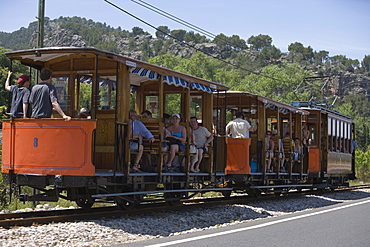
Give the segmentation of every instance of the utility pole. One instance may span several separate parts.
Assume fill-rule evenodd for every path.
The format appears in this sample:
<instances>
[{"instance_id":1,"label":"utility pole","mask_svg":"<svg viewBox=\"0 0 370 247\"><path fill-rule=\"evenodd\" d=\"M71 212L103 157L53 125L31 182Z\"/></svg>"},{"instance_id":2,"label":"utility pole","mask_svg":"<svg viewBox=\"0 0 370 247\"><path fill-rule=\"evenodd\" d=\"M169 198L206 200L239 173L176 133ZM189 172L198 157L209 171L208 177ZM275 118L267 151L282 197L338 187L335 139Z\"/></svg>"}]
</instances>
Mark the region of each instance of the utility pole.
<instances>
[{"instance_id":1,"label":"utility pole","mask_svg":"<svg viewBox=\"0 0 370 247\"><path fill-rule=\"evenodd\" d=\"M44 33L44 22L45 4L45 0L39 0L39 4L38 19L38 37L37 48L41 48L43 47Z\"/></svg>"}]
</instances>

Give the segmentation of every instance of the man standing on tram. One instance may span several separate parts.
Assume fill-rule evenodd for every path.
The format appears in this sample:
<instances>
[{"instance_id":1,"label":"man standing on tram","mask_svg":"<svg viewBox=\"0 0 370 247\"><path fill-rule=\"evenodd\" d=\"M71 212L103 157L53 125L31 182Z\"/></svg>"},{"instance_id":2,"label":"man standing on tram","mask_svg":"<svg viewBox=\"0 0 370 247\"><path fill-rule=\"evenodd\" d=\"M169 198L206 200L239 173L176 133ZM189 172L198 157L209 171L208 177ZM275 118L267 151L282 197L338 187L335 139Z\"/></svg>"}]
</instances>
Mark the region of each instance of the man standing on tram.
<instances>
[{"instance_id":1,"label":"man standing on tram","mask_svg":"<svg viewBox=\"0 0 370 247\"><path fill-rule=\"evenodd\" d=\"M233 120L228 123L226 127L226 135L229 135L229 131L230 133L232 138L250 138L249 132L251 131L252 132L256 131L257 127L257 124L253 126L251 126L251 125L248 121L244 120L244 114L241 112L236 112L235 115L236 119Z\"/></svg>"},{"instance_id":2,"label":"man standing on tram","mask_svg":"<svg viewBox=\"0 0 370 247\"><path fill-rule=\"evenodd\" d=\"M71 117L66 115L61 108L58 102L57 93L55 86L51 84L52 78L52 71L46 67L45 69L41 70L40 75L41 82L34 86L32 89L29 101L33 106L31 118L50 118L52 114L53 110L55 110L67 121L71 120Z\"/></svg>"}]
</instances>

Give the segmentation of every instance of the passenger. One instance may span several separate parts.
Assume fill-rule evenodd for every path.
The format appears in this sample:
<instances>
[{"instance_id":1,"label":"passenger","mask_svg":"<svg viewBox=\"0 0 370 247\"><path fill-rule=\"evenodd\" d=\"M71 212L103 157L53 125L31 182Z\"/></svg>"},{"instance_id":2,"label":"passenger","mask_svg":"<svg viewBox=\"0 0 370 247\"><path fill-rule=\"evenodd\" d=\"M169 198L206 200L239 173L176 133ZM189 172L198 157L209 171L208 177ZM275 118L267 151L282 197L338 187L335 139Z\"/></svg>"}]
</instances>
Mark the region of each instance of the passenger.
<instances>
[{"instance_id":1,"label":"passenger","mask_svg":"<svg viewBox=\"0 0 370 247\"><path fill-rule=\"evenodd\" d=\"M88 112L86 108L81 108L80 113L78 115L79 118L88 118Z\"/></svg>"},{"instance_id":2,"label":"passenger","mask_svg":"<svg viewBox=\"0 0 370 247\"><path fill-rule=\"evenodd\" d=\"M131 129L130 138L131 138L130 143L130 149L131 151L136 150L138 150L138 153L135 158L134 163L132 166L132 170L135 172L141 172L139 163L142 156L144 147L143 148L142 139L143 137L147 138L152 144L155 140L151 132L147 129L143 123L137 120L136 121L137 115L137 114L135 110L131 110L129 111L130 123L130 131Z\"/></svg>"},{"instance_id":3,"label":"passenger","mask_svg":"<svg viewBox=\"0 0 370 247\"><path fill-rule=\"evenodd\" d=\"M245 120L244 119L244 114L241 112L236 112L235 115L236 119L233 120L228 123L226 127L226 135L228 135L230 130L231 134L231 138L248 138L250 137L249 133L250 131L254 132L257 128L257 122L255 126L251 126L249 122Z\"/></svg>"},{"instance_id":4,"label":"passenger","mask_svg":"<svg viewBox=\"0 0 370 247\"><path fill-rule=\"evenodd\" d=\"M297 137L298 138L294 138L294 144L292 156L292 169L296 163L297 164L300 160L303 153L302 152L302 147L300 143L300 139Z\"/></svg>"},{"instance_id":5,"label":"passenger","mask_svg":"<svg viewBox=\"0 0 370 247\"><path fill-rule=\"evenodd\" d=\"M10 78L12 74L11 70L10 72L9 70L7 79L5 83L5 89L6 91L10 91L12 94L12 100L10 112L14 118L27 118L27 113L29 105L30 90L29 89L30 84L29 77L28 75L21 75L17 81L18 85L10 85Z\"/></svg>"},{"instance_id":6,"label":"passenger","mask_svg":"<svg viewBox=\"0 0 370 247\"><path fill-rule=\"evenodd\" d=\"M266 158L266 172L272 172L271 166L272 160L274 156L274 148L275 144L273 140L271 138L272 134L271 131L267 131L266 133L265 142L266 150L265 154Z\"/></svg>"},{"instance_id":7,"label":"passenger","mask_svg":"<svg viewBox=\"0 0 370 247\"><path fill-rule=\"evenodd\" d=\"M166 131L166 139L170 141L169 146L170 144L170 153L165 166L164 165L164 170L166 171L170 171L174 169L174 167L172 163L175 157L176 152L180 151L181 152L185 152L185 142L187 137L186 134L186 129L185 127L180 125L180 121L181 119L180 115L176 113L172 115L172 119L173 125L167 128Z\"/></svg>"},{"instance_id":8,"label":"passenger","mask_svg":"<svg viewBox=\"0 0 370 247\"><path fill-rule=\"evenodd\" d=\"M146 110L145 110L141 113L141 117L144 118L152 118L152 113L150 111Z\"/></svg>"},{"instance_id":9,"label":"passenger","mask_svg":"<svg viewBox=\"0 0 370 247\"><path fill-rule=\"evenodd\" d=\"M198 122L196 117L191 117L190 120L190 124L194 138L195 144L198 150L198 157L197 161L191 162L190 171L193 172L200 172L200 164L203 158L203 154L206 154L208 151L208 147L213 140L214 138L212 134L208 131L208 129L202 126L199 126Z\"/></svg>"},{"instance_id":10,"label":"passenger","mask_svg":"<svg viewBox=\"0 0 370 247\"><path fill-rule=\"evenodd\" d=\"M218 136L217 128L218 124L218 121L217 116L213 116L212 127L212 133L214 136Z\"/></svg>"},{"instance_id":11,"label":"passenger","mask_svg":"<svg viewBox=\"0 0 370 247\"><path fill-rule=\"evenodd\" d=\"M306 129L303 125L302 127L302 142L303 146L307 146L309 138L309 136L310 132L307 130Z\"/></svg>"},{"instance_id":12,"label":"passenger","mask_svg":"<svg viewBox=\"0 0 370 247\"><path fill-rule=\"evenodd\" d=\"M41 70L40 75L41 82L34 86L32 89L30 97L30 102L33 106L31 118L50 118L54 109L67 121L71 120L71 117L65 114L61 108L58 102L57 94L55 86L51 84L52 78L52 71L46 68Z\"/></svg>"},{"instance_id":13,"label":"passenger","mask_svg":"<svg viewBox=\"0 0 370 247\"><path fill-rule=\"evenodd\" d=\"M162 151L164 152L168 151L169 146L165 139L166 137L166 130L169 125L170 119L171 116L169 114L165 113L163 115L163 125L162 140L163 144L162 142ZM165 160L167 157L166 155ZM165 164L167 164L166 162Z\"/></svg>"}]
</instances>

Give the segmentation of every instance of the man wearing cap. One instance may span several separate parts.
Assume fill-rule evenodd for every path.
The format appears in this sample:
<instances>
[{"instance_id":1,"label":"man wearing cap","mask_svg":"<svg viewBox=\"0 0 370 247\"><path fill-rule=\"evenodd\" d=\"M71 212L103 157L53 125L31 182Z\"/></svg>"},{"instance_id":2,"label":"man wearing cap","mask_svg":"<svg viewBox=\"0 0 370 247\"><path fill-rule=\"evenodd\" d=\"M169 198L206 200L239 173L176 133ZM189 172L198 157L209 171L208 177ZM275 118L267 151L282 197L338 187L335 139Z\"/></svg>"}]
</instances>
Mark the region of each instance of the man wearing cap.
<instances>
[{"instance_id":1,"label":"man wearing cap","mask_svg":"<svg viewBox=\"0 0 370 247\"><path fill-rule=\"evenodd\" d=\"M231 134L231 137L236 138L249 138L249 133L250 131L254 132L257 128L257 125L253 126L250 125L248 121L244 120L244 114L241 112L236 112L235 115L236 119L233 120L228 123L226 127L226 134L228 135L230 130Z\"/></svg>"},{"instance_id":2,"label":"man wearing cap","mask_svg":"<svg viewBox=\"0 0 370 247\"><path fill-rule=\"evenodd\" d=\"M7 79L5 85L5 90L10 91L12 94L12 101L11 108L10 112L14 118L27 118L27 114L29 103L30 92L29 88L30 84L29 77L28 75L21 75L17 81L18 85L10 85L10 78L12 74L11 70L10 72L9 70Z\"/></svg>"},{"instance_id":3,"label":"man wearing cap","mask_svg":"<svg viewBox=\"0 0 370 247\"><path fill-rule=\"evenodd\" d=\"M61 108L58 102L57 94L55 86L51 84L52 78L52 71L46 68L41 70L40 75L41 82L34 86L31 93L30 98L30 102L33 106L31 118L50 118L52 114L53 110L55 110L67 121L71 120L71 117L66 115Z\"/></svg>"}]
</instances>

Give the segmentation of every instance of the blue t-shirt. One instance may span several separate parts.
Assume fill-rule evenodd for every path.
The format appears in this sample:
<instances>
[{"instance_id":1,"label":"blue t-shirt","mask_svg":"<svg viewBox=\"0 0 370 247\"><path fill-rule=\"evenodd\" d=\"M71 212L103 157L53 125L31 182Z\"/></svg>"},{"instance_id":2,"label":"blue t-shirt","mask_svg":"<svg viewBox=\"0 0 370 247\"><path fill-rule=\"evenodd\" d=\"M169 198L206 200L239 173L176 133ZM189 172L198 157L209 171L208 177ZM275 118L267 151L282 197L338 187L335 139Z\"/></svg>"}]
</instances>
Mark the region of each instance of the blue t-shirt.
<instances>
[{"instance_id":1,"label":"blue t-shirt","mask_svg":"<svg viewBox=\"0 0 370 247\"><path fill-rule=\"evenodd\" d=\"M12 101L10 113L16 118L22 118L24 117L23 108L23 103L29 104L30 91L29 89L25 87L19 88L19 87L15 85L11 85L10 90L12 94Z\"/></svg>"},{"instance_id":2,"label":"blue t-shirt","mask_svg":"<svg viewBox=\"0 0 370 247\"><path fill-rule=\"evenodd\" d=\"M56 89L55 86L46 82L41 82L33 87L31 92L30 99L30 103L34 105L33 106L31 118L50 118L52 114L53 110L52 102L58 102Z\"/></svg>"}]
</instances>

